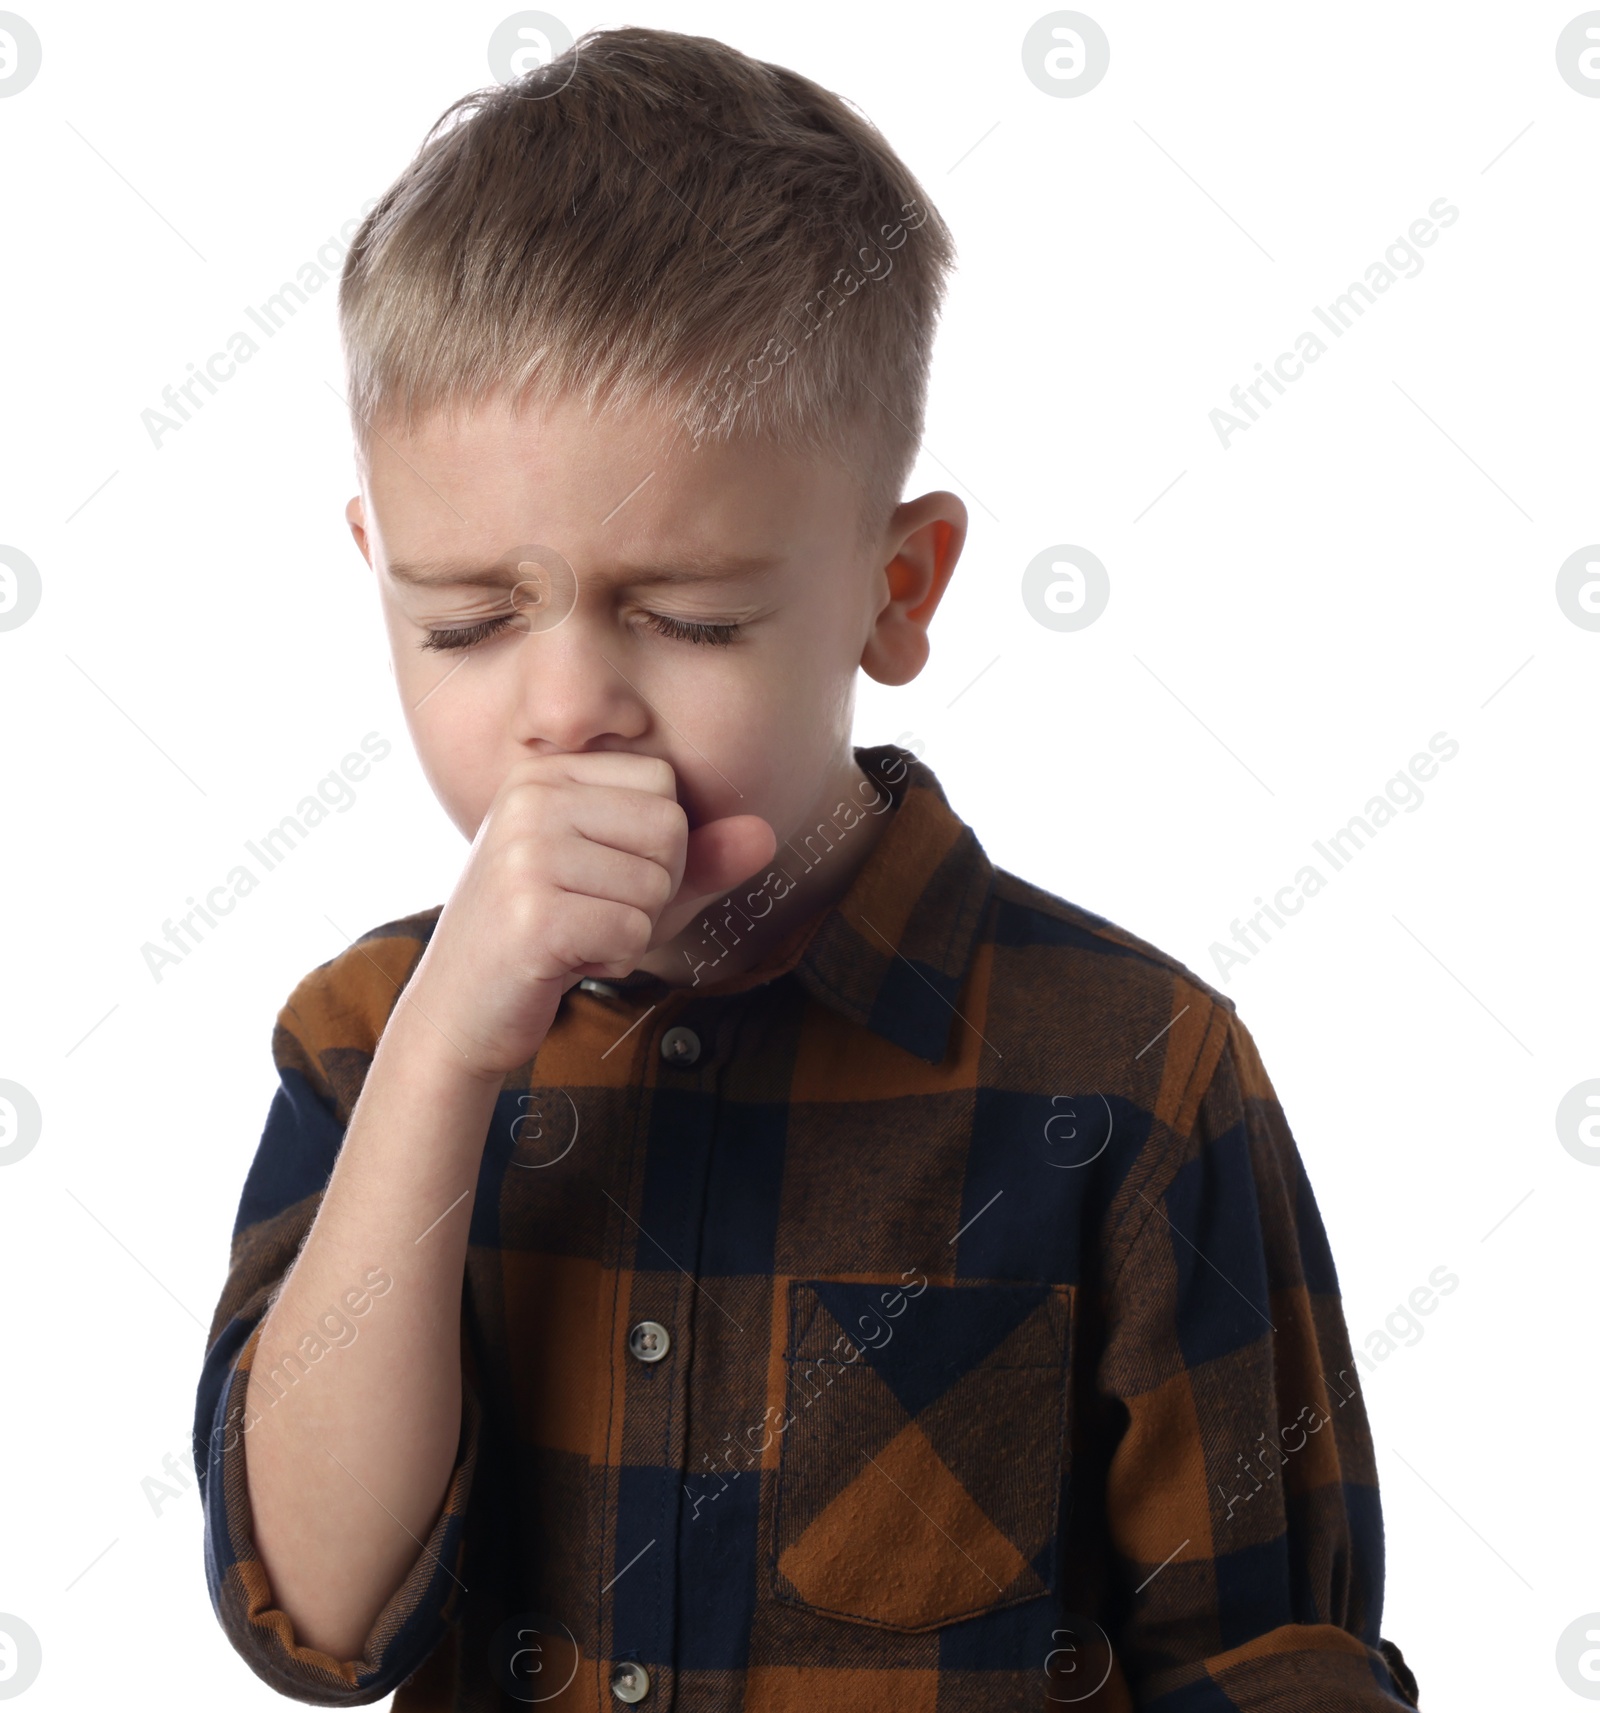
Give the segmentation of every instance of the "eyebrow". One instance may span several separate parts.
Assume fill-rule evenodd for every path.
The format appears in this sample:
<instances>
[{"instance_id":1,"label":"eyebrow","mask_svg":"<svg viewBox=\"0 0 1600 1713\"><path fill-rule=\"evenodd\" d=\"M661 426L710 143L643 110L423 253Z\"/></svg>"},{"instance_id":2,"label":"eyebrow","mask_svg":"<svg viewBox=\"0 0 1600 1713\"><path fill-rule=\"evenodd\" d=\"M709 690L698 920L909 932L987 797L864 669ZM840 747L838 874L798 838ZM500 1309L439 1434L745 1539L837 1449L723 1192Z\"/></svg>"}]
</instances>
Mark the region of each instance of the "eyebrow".
<instances>
[{"instance_id":1,"label":"eyebrow","mask_svg":"<svg viewBox=\"0 0 1600 1713\"><path fill-rule=\"evenodd\" d=\"M781 554L728 555L688 549L663 556L669 563L621 564L614 567L614 580L625 586L669 585L730 580L756 576L775 569L783 563ZM421 587L452 586L511 587L518 581L515 565L485 565L479 560L422 559L389 561L387 570L397 581Z\"/></svg>"}]
</instances>

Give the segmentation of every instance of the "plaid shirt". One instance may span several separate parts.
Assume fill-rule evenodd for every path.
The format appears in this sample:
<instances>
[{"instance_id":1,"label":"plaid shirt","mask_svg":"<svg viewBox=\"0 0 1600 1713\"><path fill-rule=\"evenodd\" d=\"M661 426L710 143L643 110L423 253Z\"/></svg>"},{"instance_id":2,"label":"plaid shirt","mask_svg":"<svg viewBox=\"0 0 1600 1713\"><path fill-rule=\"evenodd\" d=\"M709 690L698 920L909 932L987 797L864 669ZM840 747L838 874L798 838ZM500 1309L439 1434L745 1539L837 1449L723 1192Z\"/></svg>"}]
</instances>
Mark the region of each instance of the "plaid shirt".
<instances>
[{"instance_id":1,"label":"plaid shirt","mask_svg":"<svg viewBox=\"0 0 1600 1713\"><path fill-rule=\"evenodd\" d=\"M1109 922L992 866L926 766L893 745L855 751L882 794L849 807L726 904L691 984L585 982L568 992L535 1059L506 1078L485 1141L465 1265L462 1438L440 1518L354 1660L300 1644L253 1547L242 1426L262 1318L313 1220L377 1040L438 919L438 908L377 928L302 979L279 1014L272 1044L280 1079L243 1192L198 1390L195 1429L210 1597L229 1639L261 1679L302 1702L421 1710L662 1708L691 1713L943 1713L1054 1708L1373 1710L1415 1706L1415 1681L1380 1633L1384 1544L1373 1450L1324 1229L1296 1147L1252 1039L1230 1001L1174 959ZM737 978L715 980L714 961L804 866L827 859L872 812L891 817L847 892ZM376 1270L344 1303L356 1317L386 1288ZM303 1381L287 1362L266 1387L273 1399ZM304 1365L339 1356L308 1336Z\"/></svg>"}]
</instances>

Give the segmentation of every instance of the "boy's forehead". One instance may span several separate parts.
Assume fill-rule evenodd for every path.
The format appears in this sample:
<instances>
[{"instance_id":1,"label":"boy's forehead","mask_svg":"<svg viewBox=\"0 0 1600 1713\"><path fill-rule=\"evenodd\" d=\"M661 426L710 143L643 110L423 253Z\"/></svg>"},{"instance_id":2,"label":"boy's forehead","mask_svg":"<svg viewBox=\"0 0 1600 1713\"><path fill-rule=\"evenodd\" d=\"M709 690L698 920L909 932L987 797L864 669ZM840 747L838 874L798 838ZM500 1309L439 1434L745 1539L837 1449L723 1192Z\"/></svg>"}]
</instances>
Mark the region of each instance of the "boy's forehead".
<instances>
[{"instance_id":1,"label":"boy's forehead","mask_svg":"<svg viewBox=\"0 0 1600 1713\"><path fill-rule=\"evenodd\" d=\"M377 467L404 466L420 457L447 469L482 470L486 464L506 473L522 473L530 480L600 469L622 474L670 467L680 480L760 472L792 479L806 472L826 469L828 461L753 433L695 441L676 412L662 405L618 405L592 412L580 399L567 397L516 407L497 397L468 406L441 407L419 415L411 424L391 423L372 434L372 460Z\"/></svg>"},{"instance_id":2,"label":"boy's forehead","mask_svg":"<svg viewBox=\"0 0 1600 1713\"><path fill-rule=\"evenodd\" d=\"M608 576L632 586L754 582L783 566L786 557L780 553L744 554L723 553L702 544L666 548L644 559L620 555L598 568ZM527 563L517 548L491 564L472 556L438 556L388 559L388 574L403 584L422 587L476 585L513 586L527 575Z\"/></svg>"},{"instance_id":3,"label":"boy's forehead","mask_svg":"<svg viewBox=\"0 0 1600 1713\"><path fill-rule=\"evenodd\" d=\"M753 579L777 567L804 539L833 533L849 481L844 468L761 440L703 441L698 447L651 409L592 414L573 401L517 412L498 401L471 408L427 413L410 426L390 425L373 432L363 483L376 515L390 574L412 586L503 581L502 557L513 543L535 541L602 551L609 573L628 580L683 581Z\"/></svg>"}]
</instances>

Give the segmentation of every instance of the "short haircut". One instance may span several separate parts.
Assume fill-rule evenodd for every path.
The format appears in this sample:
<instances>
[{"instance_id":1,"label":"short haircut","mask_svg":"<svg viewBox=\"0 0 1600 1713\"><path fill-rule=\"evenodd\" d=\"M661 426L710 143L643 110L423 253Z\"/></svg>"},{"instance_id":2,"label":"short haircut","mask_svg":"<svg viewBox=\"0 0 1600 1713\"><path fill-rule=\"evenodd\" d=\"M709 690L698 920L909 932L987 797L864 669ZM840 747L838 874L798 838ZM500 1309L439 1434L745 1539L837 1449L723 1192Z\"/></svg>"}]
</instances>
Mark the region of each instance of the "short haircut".
<instances>
[{"instance_id":1,"label":"short haircut","mask_svg":"<svg viewBox=\"0 0 1600 1713\"><path fill-rule=\"evenodd\" d=\"M592 409L662 408L698 446L703 438L759 436L791 452L841 459L855 478L861 502L859 545L873 541L902 497L921 439L933 336L956 247L945 224L879 130L840 98L792 70L753 59L713 38L634 27L586 32L564 53L513 82L472 92L448 107L355 235L340 278L339 316L357 455L364 468L380 429L500 398L516 411L573 394Z\"/></svg>"}]
</instances>

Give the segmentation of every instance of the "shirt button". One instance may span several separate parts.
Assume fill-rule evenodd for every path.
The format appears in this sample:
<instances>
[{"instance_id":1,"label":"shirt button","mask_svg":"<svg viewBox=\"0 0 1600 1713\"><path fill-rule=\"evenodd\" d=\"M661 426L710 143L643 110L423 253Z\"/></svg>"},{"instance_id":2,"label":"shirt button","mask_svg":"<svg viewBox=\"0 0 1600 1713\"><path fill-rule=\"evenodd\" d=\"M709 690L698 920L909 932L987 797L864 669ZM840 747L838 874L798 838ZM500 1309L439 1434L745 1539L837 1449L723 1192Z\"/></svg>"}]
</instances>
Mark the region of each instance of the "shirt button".
<instances>
[{"instance_id":1,"label":"shirt button","mask_svg":"<svg viewBox=\"0 0 1600 1713\"><path fill-rule=\"evenodd\" d=\"M660 1054L667 1063L685 1068L694 1064L700 1055L701 1049L700 1039L690 1028L677 1026L667 1030L662 1037L660 1044Z\"/></svg>"},{"instance_id":2,"label":"shirt button","mask_svg":"<svg viewBox=\"0 0 1600 1713\"><path fill-rule=\"evenodd\" d=\"M628 1344L630 1352L642 1362L653 1363L663 1358L670 1347L670 1334L665 1326L655 1320L643 1320L633 1326L629 1333Z\"/></svg>"},{"instance_id":3,"label":"shirt button","mask_svg":"<svg viewBox=\"0 0 1600 1713\"><path fill-rule=\"evenodd\" d=\"M649 1675L643 1664L630 1661L616 1665L611 1678L611 1691L615 1698L625 1703L635 1703L640 1701L648 1694L650 1683Z\"/></svg>"}]
</instances>

